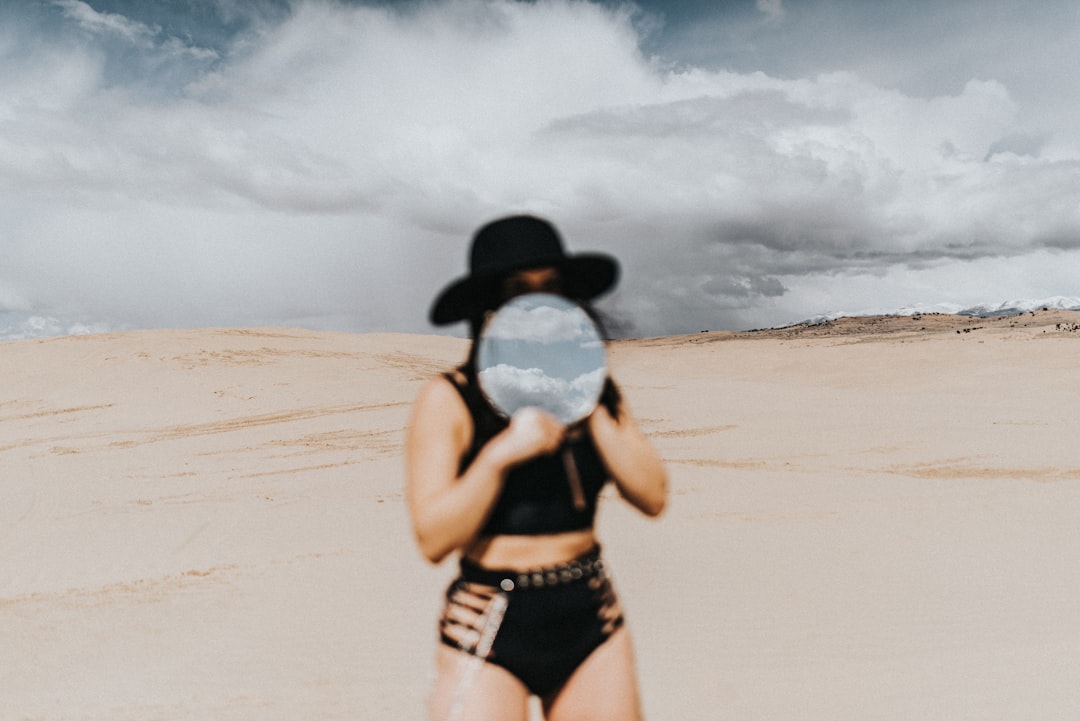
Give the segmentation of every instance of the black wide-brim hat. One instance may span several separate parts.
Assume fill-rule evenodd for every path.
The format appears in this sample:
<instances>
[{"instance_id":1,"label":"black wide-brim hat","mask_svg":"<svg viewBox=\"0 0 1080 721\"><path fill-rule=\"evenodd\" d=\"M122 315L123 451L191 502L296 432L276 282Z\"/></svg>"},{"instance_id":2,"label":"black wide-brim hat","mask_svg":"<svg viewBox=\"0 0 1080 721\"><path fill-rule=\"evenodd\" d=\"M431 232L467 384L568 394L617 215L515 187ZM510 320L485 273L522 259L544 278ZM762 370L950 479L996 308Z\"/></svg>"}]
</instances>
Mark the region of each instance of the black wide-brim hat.
<instances>
[{"instance_id":1,"label":"black wide-brim hat","mask_svg":"<svg viewBox=\"0 0 1080 721\"><path fill-rule=\"evenodd\" d=\"M479 229L473 237L470 255L470 274L451 283L437 297L430 310L430 321L436 325L443 325L471 318L497 306L501 299L501 281L515 271L543 267L553 267L559 270L563 292L569 297L580 300L591 300L613 287L618 280L619 266L613 257L600 253L566 254L559 234L550 222L530 215L515 215L490 222Z\"/></svg>"}]
</instances>

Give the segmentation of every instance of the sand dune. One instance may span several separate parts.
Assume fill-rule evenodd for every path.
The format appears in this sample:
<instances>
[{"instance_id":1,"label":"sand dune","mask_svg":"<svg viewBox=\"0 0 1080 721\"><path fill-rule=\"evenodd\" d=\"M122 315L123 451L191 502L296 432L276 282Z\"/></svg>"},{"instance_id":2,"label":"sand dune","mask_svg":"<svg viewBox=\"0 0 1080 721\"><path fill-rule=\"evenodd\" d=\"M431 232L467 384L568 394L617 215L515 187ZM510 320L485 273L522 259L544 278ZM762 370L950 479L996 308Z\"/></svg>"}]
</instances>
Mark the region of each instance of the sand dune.
<instances>
[{"instance_id":1,"label":"sand dune","mask_svg":"<svg viewBox=\"0 0 1080 721\"><path fill-rule=\"evenodd\" d=\"M1058 310L991 320L939 315L852 319L751 333L718 332L612 343L611 364L633 409L671 467L673 503L662 520L649 522L609 496L601 507L601 531L636 639L649 719L875 719L1075 719L1080 711L1080 530L1080 456L1074 439L1080 434L1080 314ZM134 332L0 343L4 382L0 399L0 720L420 719L430 679L436 612L453 565L427 566L412 543L402 496L402 435L421 381L463 358L465 341L435 336L330 334L287 329Z\"/></svg>"}]
</instances>

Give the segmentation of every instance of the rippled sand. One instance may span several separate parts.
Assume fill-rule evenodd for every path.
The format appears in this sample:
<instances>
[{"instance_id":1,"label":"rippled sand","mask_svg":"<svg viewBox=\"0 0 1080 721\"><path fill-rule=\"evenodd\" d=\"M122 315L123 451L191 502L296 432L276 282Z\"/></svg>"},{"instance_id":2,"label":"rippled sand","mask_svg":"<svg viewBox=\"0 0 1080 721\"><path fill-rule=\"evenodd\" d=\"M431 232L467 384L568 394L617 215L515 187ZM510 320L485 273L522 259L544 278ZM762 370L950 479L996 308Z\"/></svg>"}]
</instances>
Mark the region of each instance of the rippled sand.
<instances>
[{"instance_id":1,"label":"rippled sand","mask_svg":"<svg viewBox=\"0 0 1080 721\"><path fill-rule=\"evenodd\" d=\"M821 325L745 333L721 332L613 343L611 365L634 411L670 465L673 503L660 521L648 521L611 497L603 503L599 527L636 640L648 718L710 720L1075 719L1080 703L1080 530L1080 335L1077 312L1041 312L997 320L946 316L844 319ZM464 357L465 341L436 336L329 334L287 329L136 332L0 343L4 379L0 403L0 720L420 719L429 683L440 594L454 568L427 566L413 546L402 496L402 439L412 399L424 379Z\"/></svg>"}]
</instances>

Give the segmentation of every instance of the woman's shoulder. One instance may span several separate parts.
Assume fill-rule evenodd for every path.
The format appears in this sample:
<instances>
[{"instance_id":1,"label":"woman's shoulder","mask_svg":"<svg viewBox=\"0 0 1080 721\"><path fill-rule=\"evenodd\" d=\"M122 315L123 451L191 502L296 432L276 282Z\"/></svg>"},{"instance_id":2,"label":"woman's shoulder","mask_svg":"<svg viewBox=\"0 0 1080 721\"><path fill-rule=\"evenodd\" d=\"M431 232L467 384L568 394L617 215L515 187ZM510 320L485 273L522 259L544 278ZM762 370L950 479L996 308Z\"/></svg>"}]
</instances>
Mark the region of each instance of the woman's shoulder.
<instances>
[{"instance_id":1,"label":"woman's shoulder","mask_svg":"<svg viewBox=\"0 0 1080 721\"><path fill-rule=\"evenodd\" d=\"M417 411L422 412L429 407L444 412L459 410L466 415L468 411L464 396L467 380L459 368L431 376L420 389L416 401Z\"/></svg>"},{"instance_id":2,"label":"woman's shoulder","mask_svg":"<svg viewBox=\"0 0 1080 721\"><path fill-rule=\"evenodd\" d=\"M420 388L418 398L421 399L431 396L437 397L442 396L460 395L458 391L458 382L456 378L456 371L447 371L428 377Z\"/></svg>"},{"instance_id":3,"label":"woman's shoulder","mask_svg":"<svg viewBox=\"0 0 1080 721\"><path fill-rule=\"evenodd\" d=\"M417 447L424 447L435 438L448 434L454 441L455 446L463 452L468 446L473 436L473 420L465 400L452 379L452 375L439 374L428 379L421 388L414 405L410 429L410 436Z\"/></svg>"}]
</instances>

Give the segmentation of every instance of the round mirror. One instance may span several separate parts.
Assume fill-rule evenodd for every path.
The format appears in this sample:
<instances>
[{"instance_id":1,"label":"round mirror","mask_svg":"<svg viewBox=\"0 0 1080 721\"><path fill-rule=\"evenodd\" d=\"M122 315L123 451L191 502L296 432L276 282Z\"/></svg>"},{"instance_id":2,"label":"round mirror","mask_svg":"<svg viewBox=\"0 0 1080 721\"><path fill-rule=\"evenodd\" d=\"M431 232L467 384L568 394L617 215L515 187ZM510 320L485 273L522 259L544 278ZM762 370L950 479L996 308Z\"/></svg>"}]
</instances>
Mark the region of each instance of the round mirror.
<instances>
[{"instance_id":1,"label":"round mirror","mask_svg":"<svg viewBox=\"0 0 1080 721\"><path fill-rule=\"evenodd\" d=\"M531 406L544 410L568 425L588 417L596 406L604 386L607 371L604 342L595 323L579 305L561 296L543 293L532 293L513 298L498 309L484 324L478 341L477 356L478 380L481 390L497 411L508 417L521 408Z\"/></svg>"}]
</instances>

